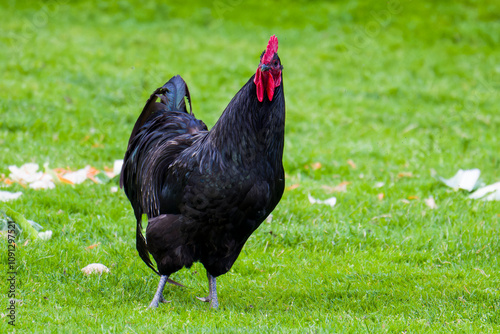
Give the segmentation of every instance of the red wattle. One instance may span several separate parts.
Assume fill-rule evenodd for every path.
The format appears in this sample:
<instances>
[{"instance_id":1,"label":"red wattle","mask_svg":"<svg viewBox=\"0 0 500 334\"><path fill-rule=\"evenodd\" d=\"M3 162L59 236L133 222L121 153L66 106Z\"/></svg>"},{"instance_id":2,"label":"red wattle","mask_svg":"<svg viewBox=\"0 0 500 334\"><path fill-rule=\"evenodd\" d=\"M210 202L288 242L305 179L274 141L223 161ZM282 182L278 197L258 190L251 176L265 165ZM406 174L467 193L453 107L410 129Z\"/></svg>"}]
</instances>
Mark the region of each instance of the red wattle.
<instances>
[{"instance_id":1,"label":"red wattle","mask_svg":"<svg viewBox=\"0 0 500 334\"><path fill-rule=\"evenodd\" d=\"M266 89L269 100L270 101L272 101L274 94L275 87L274 80L273 76L268 72L267 71L266 76L267 76Z\"/></svg>"},{"instance_id":2,"label":"red wattle","mask_svg":"<svg viewBox=\"0 0 500 334\"><path fill-rule=\"evenodd\" d=\"M262 79L262 73L259 67L254 78L254 82L256 85L256 92L259 102L261 102L263 101L264 89Z\"/></svg>"}]
</instances>

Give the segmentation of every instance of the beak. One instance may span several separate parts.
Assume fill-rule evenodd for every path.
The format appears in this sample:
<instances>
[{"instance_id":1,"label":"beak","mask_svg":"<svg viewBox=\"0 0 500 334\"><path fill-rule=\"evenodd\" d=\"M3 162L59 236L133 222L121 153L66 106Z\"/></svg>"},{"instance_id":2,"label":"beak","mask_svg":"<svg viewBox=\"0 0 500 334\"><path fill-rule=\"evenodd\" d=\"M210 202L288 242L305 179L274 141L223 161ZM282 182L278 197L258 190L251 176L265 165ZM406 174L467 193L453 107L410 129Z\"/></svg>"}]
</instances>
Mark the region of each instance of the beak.
<instances>
[{"instance_id":1,"label":"beak","mask_svg":"<svg viewBox=\"0 0 500 334\"><path fill-rule=\"evenodd\" d=\"M262 64L261 67L261 71L267 71L271 68L265 64Z\"/></svg>"}]
</instances>

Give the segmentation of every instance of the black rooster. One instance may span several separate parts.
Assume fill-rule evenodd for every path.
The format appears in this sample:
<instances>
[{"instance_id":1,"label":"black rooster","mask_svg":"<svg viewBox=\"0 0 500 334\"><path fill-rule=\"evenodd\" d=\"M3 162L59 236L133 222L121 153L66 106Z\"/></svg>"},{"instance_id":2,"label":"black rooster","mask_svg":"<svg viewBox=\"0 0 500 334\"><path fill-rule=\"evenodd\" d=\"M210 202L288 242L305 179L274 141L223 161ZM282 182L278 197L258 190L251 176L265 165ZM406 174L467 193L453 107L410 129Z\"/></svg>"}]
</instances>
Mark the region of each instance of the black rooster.
<instances>
[{"instance_id":1,"label":"black rooster","mask_svg":"<svg viewBox=\"0 0 500 334\"><path fill-rule=\"evenodd\" d=\"M270 39L266 50L262 53L257 71L233 98L214 127L209 131L203 122L195 118L192 112L190 95L184 80L179 76L175 76L151 95L133 129L125 156L121 176L121 185L132 205L137 222L136 244L139 255L148 266L161 276L159 285L150 307L156 307L164 300L162 292L166 282L177 284L167 278L171 274L198 261L206 268L209 281L209 296L201 300L211 301L211 308L218 308L216 277L229 271L249 237L272 211L281 199L284 188L284 171L282 163L284 140L285 108L281 63L277 53L278 41L274 34ZM142 214L147 214L148 222L145 239L142 233ZM158 272L153 266L148 253L156 260ZM185 97L189 103L189 113L186 107Z\"/></svg>"}]
</instances>

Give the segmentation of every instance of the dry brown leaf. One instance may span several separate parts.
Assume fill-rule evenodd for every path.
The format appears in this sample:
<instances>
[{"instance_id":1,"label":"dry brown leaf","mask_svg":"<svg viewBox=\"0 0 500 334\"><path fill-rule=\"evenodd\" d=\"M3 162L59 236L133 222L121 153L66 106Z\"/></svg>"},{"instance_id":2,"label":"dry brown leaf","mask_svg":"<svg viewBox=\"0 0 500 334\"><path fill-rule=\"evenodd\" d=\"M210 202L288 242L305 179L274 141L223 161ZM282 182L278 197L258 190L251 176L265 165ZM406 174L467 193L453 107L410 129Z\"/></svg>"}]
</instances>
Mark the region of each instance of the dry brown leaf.
<instances>
[{"instance_id":1,"label":"dry brown leaf","mask_svg":"<svg viewBox=\"0 0 500 334\"><path fill-rule=\"evenodd\" d=\"M408 177L409 178L413 177L413 176L412 172L401 172L397 174L398 178Z\"/></svg>"},{"instance_id":2,"label":"dry brown leaf","mask_svg":"<svg viewBox=\"0 0 500 334\"><path fill-rule=\"evenodd\" d=\"M286 189L289 190L293 190L299 187L301 185L299 184L294 184L292 185L287 187Z\"/></svg>"},{"instance_id":3,"label":"dry brown leaf","mask_svg":"<svg viewBox=\"0 0 500 334\"><path fill-rule=\"evenodd\" d=\"M349 159L348 161L347 159L347 163L354 169L358 168L357 167L353 160Z\"/></svg>"},{"instance_id":4,"label":"dry brown leaf","mask_svg":"<svg viewBox=\"0 0 500 334\"><path fill-rule=\"evenodd\" d=\"M56 174L59 180L63 183L69 184L73 185L75 183L71 181L58 174Z\"/></svg>"},{"instance_id":5,"label":"dry brown leaf","mask_svg":"<svg viewBox=\"0 0 500 334\"><path fill-rule=\"evenodd\" d=\"M346 192L347 188L347 184L348 185L352 182L344 181L335 186L331 186L323 185L322 188L326 190L326 191L330 193L335 192Z\"/></svg>"},{"instance_id":6,"label":"dry brown leaf","mask_svg":"<svg viewBox=\"0 0 500 334\"><path fill-rule=\"evenodd\" d=\"M87 173L87 178L91 180L95 183L99 183L100 182L96 179L95 178L96 175L100 173L100 171L94 167L90 167L90 168Z\"/></svg>"},{"instance_id":7,"label":"dry brown leaf","mask_svg":"<svg viewBox=\"0 0 500 334\"><path fill-rule=\"evenodd\" d=\"M323 165L319 162L316 162L311 164L311 168L314 170L320 169L322 166Z\"/></svg>"},{"instance_id":8,"label":"dry brown leaf","mask_svg":"<svg viewBox=\"0 0 500 334\"><path fill-rule=\"evenodd\" d=\"M71 170L70 169L60 168L55 168L52 170L58 174L59 174L63 175L69 172L71 172Z\"/></svg>"},{"instance_id":9,"label":"dry brown leaf","mask_svg":"<svg viewBox=\"0 0 500 334\"><path fill-rule=\"evenodd\" d=\"M408 199L411 200L415 200L420 198L417 196L409 196Z\"/></svg>"},{"instance_id":10,"label":"dry brown leaf","mask_svg":"<svg viewBox=\"0 0 500 334\"><path fill-rule=\"evenodd\" d=\"M378 200L380 201L384 199L384 193L379 193L377 196Z\"/></svg>"},{"instance_id":11,"label":"dry brown leaf","mask_svg":"<svg viewBox=\"0 0 500 334\"><path fill-rule=\"evenodd\" d=\"M308 165L306 165L305 164L304 169L309 170L309 169L316 170L321 168L322 166L323 165L319 162L315 162Z\"/></svg>"},{"instance_id":12,"label":"dry brown leaf","mask_svg":"<svg viewBox=\"0 0 500 334\"><path fill-rule=\"evenodd\" d=\"M96 243L98 244L94 244L87 247L87 249L92 249L98 247L100 244L100 242Z\"/></svg>"}]
</instances>

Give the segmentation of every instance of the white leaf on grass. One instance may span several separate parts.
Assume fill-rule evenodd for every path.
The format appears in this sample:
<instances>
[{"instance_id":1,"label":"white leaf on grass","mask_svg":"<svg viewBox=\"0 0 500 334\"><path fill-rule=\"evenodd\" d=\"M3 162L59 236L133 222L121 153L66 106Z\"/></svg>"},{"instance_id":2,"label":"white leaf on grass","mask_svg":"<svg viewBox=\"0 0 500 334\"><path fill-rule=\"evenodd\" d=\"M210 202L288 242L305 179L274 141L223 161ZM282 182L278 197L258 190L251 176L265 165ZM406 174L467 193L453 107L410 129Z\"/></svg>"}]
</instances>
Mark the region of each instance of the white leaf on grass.
<instances>
[{"instance_id":1,"label":"white leaf on grass","mask_svg":"<svg viewBox=\"0 0 500 334\"><path fill-rule=\"evenodd\" d=\"M40 179L30 183L29 187L33 189L54 189L55 187L52 176L48 174L43 174Z\"/></svg>"},{"instance_id":2,"label":"white leaf on grass","mask_svg":"<svg viewBox=\"0 0 500 334\"><path fill-rule=\"evenodd\" d=\"M70 172L66 173L63 177L74 184L79 184L84 182L88 177L88 173L91 168L92 167L88 165L82 169L78 170L74 172Z\"/></svg>"},{"instance_id":3,"label":"white leaf on grass","mask_svg":"<svg viewBox=\"0 0 500 334\"><path fill-rule=\"evenodd\" d=\"M92 263L81 269L81 270L85 275L96 274L101 274L105 272L107 273L111 271L104 265L99 263Z\"/></svg>"},{"instance_id":4,"label":"white leaf on grass","mask_svg":"<svg viewBox=\"0 0 500 334\"><path fill-rule=\"evenodd\" d=\"M431 209L436 209L437 207L437 206L433 197L434 196L431 196L426 199L425 200L425 204Z\"/></svg>"},{"instance_id":5,"label":"white leaf on grass","mask_svg":"<svg viewBox=\"0 0 500 334\"><path fill-rule=\"evenodd\" d=\"M115 160L114 162L113 171L114 175L119 175L121 172L122 167L123 163L123 160Z\"/></svg>"},{"instance_id":6,"label":"white leaf on grass","mask_svg":"<svg viewBox=\"0 0 500 334\"><path fill-rule=\"evenodd\" d=\"M438 177L441 181L450 187L456 190L459 189L463 189L468 191L472 191L478 180L480 175L480 170L476 168L477 169L464 170L460 169L452 178L448 179L444 179L443 177Z\"/></svg>"},{"instance_id":7,"label":"white leaf on grass","mask_svg":"<svg viewBox=\"0 0 500 334\"><path fill-rule=\"evenodd\" d=\"M18 198L22 195L22 192L16 192L14 193L6 191L0 191L0 201L4 202L17 199Z\"/></svg>"},{"instance_id":8,"label":"white leaf on grass","mask_svg":"<svg viewBox=\"0 0 500 334\"><path fill-rule=\"evenodd\" d=\"M29 184L30 188L37 189L45 189L49 188L51 189L55 188L52 176L48 174L38 171L39 165L35 163L26 163L20 167L14 166L9 166L10 174L10 179L15 182L23 184Z\"/></svg>"},{"instance_id":9,"label":"white leaf on grass","mask_svg":"<svg viewBox=\"0 0 500 334\"><path fill-rule=\"evenodd\" d=\"M42 232L40 232L38 234L38 238L42 240L47 240L51 239L53 232L50 230Z\"/></svg>"},{"instance_id":10,"label":"white leaf on grass","mask_svg":"<svg viewBox=\"0 0 500 334\"><path fill-rule=\"evenodd\" d=\"M43 172L38 172L39 165L35 163L27 163L19 167L13 165L8 167L10 171L10 179L15 182L24 183L31 183L39 180L43 177Z\"/></svg>"},{"instance_id":11,"label":"white leaf on grass","mask_svg":"<svg viewBox=\"0 0 500 334\"><path fill-rule=\"evenodd\" d=\"M500 201L500 182L495 183L478 189L473 193L469 196L469 198L474 199L480 199L480 198L487 201L493 201L495 200Z\"/></svg>"},{"instance_id":12,"label":"white leaf on grass","mask_svg":"<svg viewBox=\"0 0 500 334\"><path fill-rule=\"evenodd\" d=\"M332 197L325 200L322 200L316 199L309 194L308 193L308 198L310 203L313 204L323 204L330 205L331 207L335 206L337 200L336 197Z\"/></svg>"}]
</instances>

